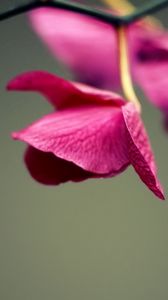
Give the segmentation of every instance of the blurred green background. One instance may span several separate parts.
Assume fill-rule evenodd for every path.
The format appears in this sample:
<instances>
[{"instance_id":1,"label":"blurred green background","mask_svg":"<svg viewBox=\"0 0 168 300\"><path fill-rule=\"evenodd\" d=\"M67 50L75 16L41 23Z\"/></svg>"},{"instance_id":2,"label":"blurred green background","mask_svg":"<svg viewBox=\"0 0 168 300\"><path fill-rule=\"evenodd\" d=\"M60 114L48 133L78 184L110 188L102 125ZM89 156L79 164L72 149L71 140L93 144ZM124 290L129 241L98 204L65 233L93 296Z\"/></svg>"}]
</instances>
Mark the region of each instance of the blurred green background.
<instances>
[{"instance_id":1,"label":"blurred green background","mask_svg":"<svg viewBox=\"0 0 168 300\"><path fill-rule=\"evenodd\" d=\"M96 300L164 300L168 299L168 201L162 202L155 198L139 179L131 167L121 175L112 179L87 181L77 184L70 183L56 187L49 187L38 184L29 176L23 163L23 158L24 145L11 139L10 135L12 131L23 127L43 115L51 111L51 107L41 96L31 93L9 93L5 91L5 86L9 79L21 72L34 69L44 69L61 75L67 78L71 78L71 74L58 62L54 59L29 27L26 17L22 15L0 23L0 97L1 101L0 120L1 132L0 147L1 151L0 162L0 300ZM151 139L159 170L159 177L165 188L165 192L168 197L168 155L168 137L162 129L160 112L156 111L139 93L143 106L143 117ZM19 1L11 1L1 0L0 11ZM167 9L156 15L166 24ZM139 5L149 1L133 1ZM92 4L99 1L87 1Z\"/></svg>"}]
</instances>

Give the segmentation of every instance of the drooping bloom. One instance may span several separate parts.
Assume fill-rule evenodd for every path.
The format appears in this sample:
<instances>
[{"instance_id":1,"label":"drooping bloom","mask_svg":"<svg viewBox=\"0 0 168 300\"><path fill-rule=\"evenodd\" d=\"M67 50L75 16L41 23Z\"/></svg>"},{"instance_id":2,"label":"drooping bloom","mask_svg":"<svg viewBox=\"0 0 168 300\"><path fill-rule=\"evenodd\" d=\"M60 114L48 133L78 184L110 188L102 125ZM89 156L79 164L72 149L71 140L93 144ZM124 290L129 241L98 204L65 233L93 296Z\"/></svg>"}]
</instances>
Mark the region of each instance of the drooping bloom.
<instances>
[{"instance_id":1,"label":"drooping bloom","mask_svg":"<svg viewBox=\"0 0 168 300\"><path fill-rule=\"evenodd\" d=\"M139 114L133 104L125 101L118 95L109 91L101 90L77 83L70 82L49 73L40 71L26 73L18 76L9 82L7 90L34 91L42 93L57 110L43 117L27 127L17 132L13 133L13 137L28 144L28 147L25 154L25 161L28 169L33 177L40 182L46 184L57 184L68 181L80 181L89 178L112 177L122 172L131 164L141 179L155 195L164 200L163 191L157 178L155 162L147 135Z\"/></svg>"},{"instance_id":2,"label":"drooping bloom","mask_svg":"<svg viewBox=\"0 0 168 300\"><path fill-rule=\"evenodd\" d=\"M77 80L100 88L109 89L119 88L120 84L118 65L118 49L117 34L115 28L98 20L71 12L57 9L50 9L42 8L31 12L30 17L32 26L48 46L56 57L60 58L76 75ZM168 96L167 92L168 78L168 34L162 30L150 27L146 27L143 23L137 23L127 27L127 35L132 76L134 80L142 89L150 101L164 113L166 123L168 123Z\"/></svg>"}]
</instances>

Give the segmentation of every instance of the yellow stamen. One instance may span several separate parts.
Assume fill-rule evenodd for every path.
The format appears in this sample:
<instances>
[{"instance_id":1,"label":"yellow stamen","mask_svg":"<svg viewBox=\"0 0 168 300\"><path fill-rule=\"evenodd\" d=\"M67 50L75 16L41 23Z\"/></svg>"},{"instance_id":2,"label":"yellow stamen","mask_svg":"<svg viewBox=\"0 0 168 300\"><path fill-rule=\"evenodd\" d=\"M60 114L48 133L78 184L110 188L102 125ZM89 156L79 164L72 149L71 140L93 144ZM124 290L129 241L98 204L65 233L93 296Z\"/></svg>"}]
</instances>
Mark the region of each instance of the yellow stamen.
<instances>
[{"instance_id":1,"label":"yellow stamen","mask_svg":"<svg viewBox=\"0 0 168 300\"><path fill-rule=\"evenodd\" d=\"M123 93L127 100L135 104L135 105L139 112L141 112L141 106L139 101L136 95L134 90L130 72L129 65L129 61L127 47L127 39L125 31L125 28L121 26L117 29L118 33L118 37L119 53L119 64L120 70L121 82Z\"/></svg>"}]
</instances>

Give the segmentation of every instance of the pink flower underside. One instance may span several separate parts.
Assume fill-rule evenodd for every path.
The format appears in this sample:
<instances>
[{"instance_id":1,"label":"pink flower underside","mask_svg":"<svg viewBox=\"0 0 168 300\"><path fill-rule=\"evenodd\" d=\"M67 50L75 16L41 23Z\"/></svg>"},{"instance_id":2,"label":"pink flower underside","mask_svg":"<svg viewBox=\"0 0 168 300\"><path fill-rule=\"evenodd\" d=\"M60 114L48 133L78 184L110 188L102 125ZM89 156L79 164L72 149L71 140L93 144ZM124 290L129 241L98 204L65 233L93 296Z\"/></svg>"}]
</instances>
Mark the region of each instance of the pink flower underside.
<instances>
[{"instance_id":1,"label":"pink flower underside","mask_svg":"<svg viewBox=\"0 0 168 300\"><path fill-rule=\"evenodd\" d=\"M100 87L107 89L111 88L111 84L113 83L113 89L119 85L118 60L117 55L118 51L116 31L110 26L92 18L71 12L58 9L49 9L44 8L35 10L29 14L30 20L33 27L50 49L54 55L60 59L75 72L79 81L95 85L95 83Z\"/></svg>"},{"instance_id":2,"label":"pink flower underside","mask_svg":"<svg viewBox=\"0 0 168 300\"><path fill-rule=\"evenodd\" d=\"M6 89L11 90L31 91L38 92L45 96L48 100L55 108L62 109L64 108L85 105L103 105L111 105L120 107L124 102L121 96L117 94L110 91L102 90L79 83L67 81L59 77L44 71L31 71L22 74L13 79L8 85Z\"/></svg>"},{"instance_id":3,"label":"pink flower underside","mask_svg":"<svg viewBox=\"0 0 168 300\"><path fill-rule=\"evenodd\" d=\"M123 113L124 118L127 129L128 139L128 149L130 160L130 162L133 166L135 170L139 175L143 182L153 191L155 195L162 199L164 199L163 189L160 183L157 178L157 171L154 157L145 128L133 104L129 103L129 104L122 107Z\"/></svg>"},{"instance_id":4,"label":"pink flower underside","mask_svg":"<svg viewBox=\"0 0 168 300\"><path fill-rule=\"evenodd\" d=\"M164 121L165 127L167 130L168 118L168 95L167 93L168 79L167 75L168 71L168 34L162 31L158 30L159 31L154 30L149 32L143 33L142 31L138 33L136 46L134 49L134 53L132 65L132 72L134 77L143 90L150 102L160 109L163 114ZM130 49L132 40L132 45L136 34L136 32L132 33L132 37L129 38L130 42Z\"/></svg>"},{"instance_id":5,"label":"pink flower underside","mask_svg":"<svg viewBox=\"0 0 168 300\"><path fill-rule=\"evenodd\" d=\"M74 163L87 171L98 174L118 173L123 167L122 166L129 163L125 148L123 150L125 135L125 130L120 109L106 106L97 107L93 106L91 107L87 107L67 109L47 115L25 129L24 129L13 135L14 138L19 139L44 152L50 152L54 154L58 157ZM119 142L123 139L123 143Z\"/></svg>"},{"instance_id":6,"label":"pink flower underside","mask_svg":"<svg viewBox=\"0 0 168 300\"><path fill-rule=\"evenodd\" d=\"M130 53L134 51L134 55L131 55L132 59L132 70L134 77L149 98L150 101L162 110L168 109L168 97L166 92L168 83L168 77L166 76L168 72L168 34L161 31L149 30L145 32L139 29L130 31L129 35L130 49ZM134 41L136 38L136 46Z\"/></svg>"},{"instance_id":7,"label":"pink flower underside","mask_svg":"<svg viewBox=\"0 0 168 300\"><path fill-rule=\"evenodd\" d=\"M27 150L26 150L24 159L28 169L33 178L39 182L48 185L57 185L71 180L72 181L77 182L82 181L89 178L95 178L100 176L84 170L73 163L59 158L57 157L52 153L44 152L30 146L28 146Z\"/></svg>"},{"instance_id":8,"label":"pink flower underside","mask_svg":"<svg viewBox=\"0 0 168 300\"><path fill-rule=\"evenodd\" d=\"M78 79L84 82L104 88L115 89L120 85L117 54L118 52L116 32L112 27L94 19L67 11L42 8L29 13L31 24L35 30L48 46L56 57L58 57L74 71ZM168 112L168 105L167 88L168 80L166 75L168 72L168 35L163 31L145 27L139 24L129 26L127 31L129 43L129 48L131 67L134 79L141 87L151 102L163 111L167 118Z\"/></svg>"},{"instance_id":9,"label":"pink flower underside","mask_svg":"<svg viewBox=\"0 0 168 300\"><path fill-rule=\"evenodd\" d=\"M26 156L26 162L31 173L36 177L38 167L33 167L31 161L37 161L37 166L42 158L37 159L39 151L47 153L39 155L44 156L46 160L52 160L54 155L56 156L55 165L59 169L62 162L64 170L67 161L67 168L73 169L72 165L75 164L79 169L74 171L71 177L61 179L54 177L55 182L66 181L68 178L76 181L82 178L93 177L111 177L121 172L131 163L136 171L147 186L160 198L164 198L161 188L156 176L156 169L154 159L145 130L141 121L140 117L133 104L129 103L124 105L123 100L118 96L112 93L90 88L83 85L77 85L80 92L78 101L75 101L76 106L69 106L65 107L65 103L69 105L69 101L65 100L63 93L65 86L66 88L65 92L72 100L71 96L76 97L76 84L70 83L53 75L43 72L32 72L18 76L8 84L8 89L13 90L34 90L44 92L44 76L47 82L54 81L58 83L54 94L54 84L50 90L50 101L55 105L59 99L58 103L61 110L48 115L42 118L26 128L13 134L14 138L25 142L38 150L30 150ZM77 179L76 175L80 168L85 172L79 172L79 178ZM81 103L80 101L81 93L83 95ZM45 181L43 175L41 181ZM61 102L58 96L62 97ZM90 98L90 105L87 103ZM90 96L93 91L93 97ZM110 93L111 95L111 101L109 97ZM38 174L38 180L41 180ZM48 83L45 88L47 89Z\"/></svg>"}]
</instances>

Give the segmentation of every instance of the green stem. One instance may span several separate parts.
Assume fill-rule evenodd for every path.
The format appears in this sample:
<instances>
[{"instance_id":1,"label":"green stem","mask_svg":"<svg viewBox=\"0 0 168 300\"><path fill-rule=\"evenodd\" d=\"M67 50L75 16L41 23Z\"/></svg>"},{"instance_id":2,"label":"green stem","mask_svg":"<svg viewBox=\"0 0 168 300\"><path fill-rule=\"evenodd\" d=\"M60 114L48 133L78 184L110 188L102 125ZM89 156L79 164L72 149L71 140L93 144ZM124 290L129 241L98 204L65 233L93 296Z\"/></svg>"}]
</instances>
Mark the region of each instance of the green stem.
<instances>
[{"instance_id":1,"label":"green stem","mask_svg":"<svg viewBox=\"0 0 168 300\"><path fill-rule=\"evenodd\" d=\"M136 9L133 13L126 16L124 16L125 21L124 22L125 24L129 24L134 22L144 17L155 13L167 7L168 5L168 0L159 0L157 1L150 1L150 2L146 4L141 8Z\"/></svg>"},{"instance_id":2,"label":"green stem","mask_svg":"<svg viewBox=\"0 0 168 300\"><path fill-rule=\"evenodd\" d=\"M147 15L152 14L168 6L168 0L159 0L154 2L152 1L141 8L137 9L132 13L128 15L124 16L117 16L111 13L109 13L90 7L86 5L82 5L71 1L67 2L63 0L35 0L25 4L18 5L18 6L0 13L0 21L4 20L41 7L59 8L79 13L90 16L114 26L118 26L127 25L132 23L146 16Z\"/></svg>"},{"instance_id":3,"label":"green stem","mask_svg":"<svg viewBox=\"0 0 168 300\"><path fill-rule=\"evenodd\" d=\"M79 13L90 16L110 24L118 25L121 21L121 17L114 15L110 13L107 13L97 9L92 8L88 6L79 4L71 1L67 2L63 0L59 0L43 1L38 0L36 1L30 2L26 4L22 4L17 7L8 10L4 12L0 13L0 21L7 19L38 8L43 7L59 8Z\"/></svg>"}]
</instances>

